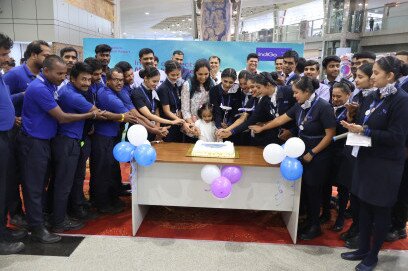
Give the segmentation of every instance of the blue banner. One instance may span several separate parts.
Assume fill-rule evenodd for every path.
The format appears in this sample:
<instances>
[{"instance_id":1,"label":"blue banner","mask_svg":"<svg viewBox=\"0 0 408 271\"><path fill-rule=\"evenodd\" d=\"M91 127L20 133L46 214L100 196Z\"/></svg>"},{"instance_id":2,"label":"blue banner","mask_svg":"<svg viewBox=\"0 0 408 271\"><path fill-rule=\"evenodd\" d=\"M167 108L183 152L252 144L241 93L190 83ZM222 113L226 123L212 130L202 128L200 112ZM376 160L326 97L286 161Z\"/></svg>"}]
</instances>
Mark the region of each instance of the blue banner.
<instances>
[{"instance_id":1,"label":"blue banner","mask_svg":"<svg viewBox=\"0 0 408 271\"><path fill-rule=\"evenodd\" d=\"M173 51L180 50L184 52L184 66L189 69L193 69L195 61L202 58L208 59L210 56L217 55L221 60L221 65L220 70L227 68L233 68L239 71L246 68L246 58L249 53L256 53L260 56L258 70L271 72L275 70L274 63L275 58L282 55L287 50L291 49L297 51L299 56L303 56L304 45L301 43L280 43L258 42L231 42L209 41L184 41L162 40L147 40L125 39L106 39L84 38L84 58L89 57L95 57L94 49L99 44L108 44L113 48L111 55L110 68L120 61L128 61L136 70L141 68L138 54L140 49L145 48L151 48L159 59L159 68L163 69L164 62L171 59Z\"/></svg>"}]
</instances>

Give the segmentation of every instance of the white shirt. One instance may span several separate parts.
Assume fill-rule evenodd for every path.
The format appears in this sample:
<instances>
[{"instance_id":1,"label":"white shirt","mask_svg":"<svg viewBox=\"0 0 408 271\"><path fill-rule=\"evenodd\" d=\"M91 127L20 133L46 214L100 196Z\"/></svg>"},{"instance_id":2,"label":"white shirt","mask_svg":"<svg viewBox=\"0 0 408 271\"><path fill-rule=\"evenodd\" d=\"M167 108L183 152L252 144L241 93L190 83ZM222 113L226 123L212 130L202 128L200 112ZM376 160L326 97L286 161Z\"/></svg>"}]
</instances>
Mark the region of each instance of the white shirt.
<instances>
[{"instance_id":1,"label":"white shirt","mask_svg":"<svg viewBox=\"0 0 408 271\"><path fill-rule=\"evenodd\" d=\"M216 75L216 79L218 80L215 80L210 76L214 83L214 85L216 85L220 83L221 81L221 71L218 71Z\"/></svg>"},{"instance_id":2,"label":"white shirt","mask_svg":"<svg viewBox=\"0 0 408 271\"><path fill-rule=\"evenodd\" d=\"M195 126L200 129L200 134L199 139L204 141L207 142L215 142L217 141L216 136L215 134L217 129L216 128L214 121L207 123L204 120L200 119L195 122Z\"/></svg>"},{"instance_id":3,"label":"white shirt","mask_svg":"<svg viewBox=\"0 0 408 271\"><path fill-rule=\"evenodd\" d=\"M325 100L329 102L331 98L330 95L330 87L324 84L320 83L320 88L315 91L316 95Z\"/></svg>"},{"instance_id":4,"label":"white shirt","mask_svg":"<svg viewBox=\"0 0 408 271\"><path fill-rule=\"evenodd\" d=\"M139 76L139 71L141 70L138 70L134 72L134 82L131 86L132 88L136 88L140 86L144 80L144 79ZM167 76L163 70L159 70L160 74L160 80L157 86L157 88L166 80Z\"/></svg>"},{"instance_id":5,"label":"white shirt","mask_svg":"<svg viewBox=\"0 0 408 271\"><path fill-rule=\"evenodd\" d=\"M339 74L335 79L334 82L340 82L342 78ZM329 81L326 77L326 79L324 79L323 84L330 86L329 85Z\"/></svg>"}]
</instances>

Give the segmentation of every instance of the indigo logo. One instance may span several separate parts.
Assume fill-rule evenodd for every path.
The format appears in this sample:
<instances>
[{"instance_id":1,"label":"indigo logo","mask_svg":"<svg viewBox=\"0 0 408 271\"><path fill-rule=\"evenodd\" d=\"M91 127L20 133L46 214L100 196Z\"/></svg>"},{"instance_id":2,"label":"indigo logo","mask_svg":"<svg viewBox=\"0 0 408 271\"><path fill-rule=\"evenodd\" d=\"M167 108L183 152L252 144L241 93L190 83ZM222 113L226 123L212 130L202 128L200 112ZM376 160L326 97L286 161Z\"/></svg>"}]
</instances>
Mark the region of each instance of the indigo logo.
<instances>
[{"instance_id":1,"label":"indigo logo","mask_svg":"<svg viewBox=\"0 0 408 271\"><path fill-rule=\"evenodd\" d=\"M259 61L275 61L276 58L283 55L286 51L291 50L291 48L256 48L256 52L259 57Z\"/></svg>"}]
</instances>

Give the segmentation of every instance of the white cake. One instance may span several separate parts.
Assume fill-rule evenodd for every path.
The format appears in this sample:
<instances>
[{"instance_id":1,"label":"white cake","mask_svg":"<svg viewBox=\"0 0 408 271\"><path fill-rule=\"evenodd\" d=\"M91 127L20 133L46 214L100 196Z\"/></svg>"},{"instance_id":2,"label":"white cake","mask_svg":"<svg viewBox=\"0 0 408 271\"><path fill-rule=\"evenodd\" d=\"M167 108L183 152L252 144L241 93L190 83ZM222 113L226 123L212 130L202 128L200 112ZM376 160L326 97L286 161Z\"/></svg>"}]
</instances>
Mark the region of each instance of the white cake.
<instances>
[{"instance_id":1,"label":"white cake","mask_svg":"<svg viewBox=\"0 0 408 271\"><path fill-rule=\"evenodd\" d=\"M192 151L192 156L201 157L227 158L235 158L235 150L234 145L233 143L229 141L223 142L205 142L201 140L198 140L195 145Z\"/></svg>"}]
</instances>

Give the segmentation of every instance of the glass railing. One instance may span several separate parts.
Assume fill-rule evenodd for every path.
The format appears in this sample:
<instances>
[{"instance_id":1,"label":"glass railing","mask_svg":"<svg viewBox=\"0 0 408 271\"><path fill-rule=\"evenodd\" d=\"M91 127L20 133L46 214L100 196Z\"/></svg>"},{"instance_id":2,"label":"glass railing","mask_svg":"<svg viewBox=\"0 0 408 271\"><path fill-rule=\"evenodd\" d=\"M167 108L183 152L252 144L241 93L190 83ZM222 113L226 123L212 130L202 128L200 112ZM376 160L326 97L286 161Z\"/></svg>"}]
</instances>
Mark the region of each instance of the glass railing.
<instances>
[{"instance_id":1,"label":"glass railing","mask_svg":"<svg viewBox=\"0 0 408 271\"><path fill-rule=\"evenodd\" d=\"M366 22L364 32L377 32L383 30L391 31L395 30L396 31L400 30L402 31L406 31L406 24L408 21L408 1L403 3L399 3L394 6L385 6L366 10Z\"/></svg>"},{"instance_id":2,"label":"glass railing","mask_svg":"<svg viewBox=\"0 0 408 271\"><path fill-rule=\"evenodd\" d=\"M280 27L281 35L281 40L286 42L293 41L297 41L315 37L321 37L323 30L323 19L316 19L318 20L306 21L301 21L300 23L282 26Z\"/></svg>"}]
</instances>

